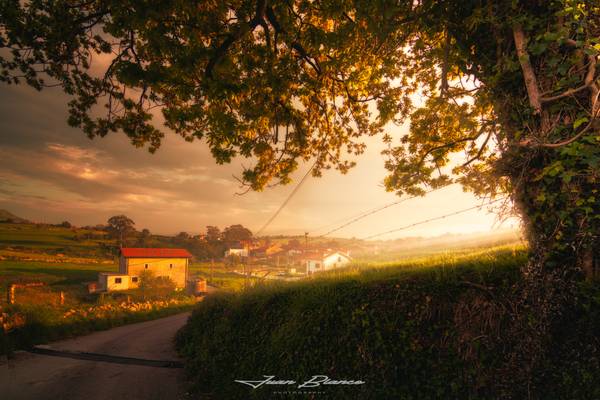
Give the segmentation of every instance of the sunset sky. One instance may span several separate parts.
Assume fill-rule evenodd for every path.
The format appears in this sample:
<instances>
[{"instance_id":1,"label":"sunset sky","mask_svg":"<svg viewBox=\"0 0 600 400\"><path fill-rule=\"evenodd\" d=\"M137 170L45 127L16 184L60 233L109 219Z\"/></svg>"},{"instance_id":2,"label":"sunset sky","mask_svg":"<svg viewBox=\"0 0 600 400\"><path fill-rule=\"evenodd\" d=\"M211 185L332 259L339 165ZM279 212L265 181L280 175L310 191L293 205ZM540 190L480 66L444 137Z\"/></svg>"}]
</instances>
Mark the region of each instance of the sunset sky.
<instances>
[{"instance_id":1,"label":"sunset sky","mask_svg":"<svg viewBox=\"0 0 600 400\"><path fill-rule=\"evenodd\" d=\"M34 221L56 223L67 220L76 225L93 225L105 222L113 214L126 214L134 220L138 229L147 228L156 233L170 234L185 231L194 234L204 231L206 225L224 226L240 223L255 231L272 215L308 168L305 164L295 175L295 181L290 185L241 196L234 194L240 190L233 175L240 175L242 159L225 166L216 165L204 144L198 141L189 143L175 135L168 135L159 151L154 155L132 146L122 133L112 134L102 139L89 140L81 131L69 127L66 122L66 96L58 89L47 89L40 93L28 87L3 85L0 91L0 207ZM359 165L346 175L326 170L322 178L310 178L264 234L301 234L306 231L316 234L324 233L327 227L359 213L398 200L397 196L384 190L381 184L386 172L383 166L381 138L370 138L368 152L357 159ZM335 236L360 238L482 203L456 185L390 208L337 232ZM381 237L385 239L404 236L432 236L447 233L475 232L517 226L515 219L500 223L496 215L483 209ZM393 127L391 133L398 137L403 127Z\"/></svg>"}]
</instances>

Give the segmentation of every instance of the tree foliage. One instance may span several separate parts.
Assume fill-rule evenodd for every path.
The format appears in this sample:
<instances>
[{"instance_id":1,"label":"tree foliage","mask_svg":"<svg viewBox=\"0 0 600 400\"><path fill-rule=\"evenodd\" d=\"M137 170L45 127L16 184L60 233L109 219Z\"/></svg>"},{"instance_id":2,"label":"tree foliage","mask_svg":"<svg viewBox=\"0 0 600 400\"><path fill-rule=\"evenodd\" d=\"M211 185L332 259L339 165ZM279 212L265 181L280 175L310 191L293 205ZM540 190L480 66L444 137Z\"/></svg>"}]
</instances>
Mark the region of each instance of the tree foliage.
<instances>
[{"instance_id":1,"label":"tree foliage","mask_svg":"<svg viewBox=\"0 0 600 400\"><path fill-rule=\"evenodd\" d=\"M126 216L124 215L118 215L112 217L108 219L107 224L108 224L107 228L109 232L113 238L117 239L119 248L127 244L127 240L135 231L135 222Z\"/></svg>"},{"instance_id":2,"label":"tree foliage","mask_svg":"<svg viewBox=\"0 0 600 400\"><path fill-rule=\"evenodd\" d=\"M222 236L221 237L221 232L219 228L215 226L207 226L206 229L206 240L209 242L216 242L220 240Z\"/></svg>"},{"instance_id":3,"label":"tree foliage","mask_svg":"<svg viewBox=\"0 0 600 400\"><path fill-rule=\"evenodd\" d=\"M225 242L231 242L248 241L252 239L252 232L248 229L242 225L238 224L236 225L232 225L224 229L222 235Z\"/></svg>"},{"instance_id":4,"label":"tree foliage","mask_svg":"<svg viewBox=\"0 0 600 400\"><path fill-rule=\"evenodd\" d=\"M240 0L229 2L161 1L133 1L5 0L0 5L1 79L9 83L26 82L38 89L55 84L71 95L69 123L82 128L91 138L122 130L134 144L155 152L168 129L190 140L205 139L218 163L229 162L236 155L251 159L253 164L244 170L240 181L258 191L271 182L287 183L300 161L315 158L314 175L333 167L345 172L353 165L352 156L365 150L361 137L383 133L386 124L410 121L410 130L398 141L387 134L386 167L391 171L385 182L388 191L417 194L457 181L481 196L510 193L530 229L533 246L551 250L562 258L574 256L579 266L582 254L590 252L597 238L599 207L597 196L599 83L597 66L600 49L599 4L592 0L450 0L442 1L294 0L275 2L264 0ZM558 211L548 215L541 208ZM164 125L157 121L160 110Z\"/></svg>"}]
</instances>

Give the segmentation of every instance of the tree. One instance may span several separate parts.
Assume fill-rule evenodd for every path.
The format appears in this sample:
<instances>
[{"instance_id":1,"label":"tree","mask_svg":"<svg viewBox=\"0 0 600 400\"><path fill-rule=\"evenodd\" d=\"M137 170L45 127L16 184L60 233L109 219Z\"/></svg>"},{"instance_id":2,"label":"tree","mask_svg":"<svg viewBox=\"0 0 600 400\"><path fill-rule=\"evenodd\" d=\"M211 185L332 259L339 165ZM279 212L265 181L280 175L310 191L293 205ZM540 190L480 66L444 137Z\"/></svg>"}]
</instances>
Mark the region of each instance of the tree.
<instances>
[{"instance_id":1,"label":"tree","mask_svg":"<svg viewBox=\"0 0 600 400\"><path fill-rule=\"evenodd\" d=\"M149 244L151 240L151 232L146 228L145 228L139 233L137 241L137 245L141 247L148 247Z\"/></svg>"},{"instance_id":2,"label":"tree","mask_svg":"<svg viewBox=\"0 0 600 400\"><path fill-rule=\"evenodd\" d=\"M183 232L178 233L175 239L182 242L186 242L185 241L190 239L190 235L186 232L185 232L181 231Z\"/></svg>"},{"instance_id":3,"label":"tree","mask_svg":"<svg viewBox=\"0 0 600 400\"><path fill-rule=\"evenodd\" d=\"M124 215L117 215L119 216L114 216L108 219L108 230L112 237L116 239L119 247L124 247L127 243L127 238L135 232L134 221Z\"/></svg>"},{"instance_id":4,"label":"tree","mask_svg":"<svg viewBox=\"0 0 600 400\"><path fill-rule=\"evenodd\" d=\"M248 229L242 225L238 224L236 225L232 225L224 229L223 234L223 239L227 242L231 242L248 241L252 239L252 232Z\"/></svg>"},{"instance_id":5,"label":"tree","mask_svg":"<svg viewBox=\"0 0 600 400\"><path fill-rule=\"evenodd\" d=\"M209 242L216 242L220 240L221 238L221 233L219 228L215 226L207 226L206 229L206 240Z\"/></svg>"}]
</instances>

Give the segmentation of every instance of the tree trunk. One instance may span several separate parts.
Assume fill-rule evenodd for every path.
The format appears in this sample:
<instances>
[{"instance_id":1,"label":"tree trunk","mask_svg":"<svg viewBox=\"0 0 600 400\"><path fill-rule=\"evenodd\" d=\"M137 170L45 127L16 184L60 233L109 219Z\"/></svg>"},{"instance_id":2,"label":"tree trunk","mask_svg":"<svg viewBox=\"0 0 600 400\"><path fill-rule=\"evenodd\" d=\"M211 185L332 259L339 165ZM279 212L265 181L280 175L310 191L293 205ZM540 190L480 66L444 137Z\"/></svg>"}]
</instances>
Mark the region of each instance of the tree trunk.
<instances>
[{"instance_id":1,"label":"tree trunk","mask_svg":"<svg viewBox=\"0 0 600 400\"><path fill-rule=\"evenodd\" d=\"M582 267L587 281L594 280L596 277L596 270L595 266L594 253L592 248L585 250L582 257Z\"/></svg>"},{"instance_id":2,"label":"tree trunk","mask_svg":"<svg viewBox=\"0 0 600 400\"><path fill-rule=\"evenodd\" d=\"M523 279L516 285L511 305L511 323L507 326L505 340L509 349L498 384L511 394L511 398L527 398L529 394L528 388L535 388L537 383L542 381L541 375L555 340L554 333L564 322L576 300L577 283L584 279L594 279L598 262L598 242L600 207L600 199L596 199L598 190L596 179L597 172L585 164L586 150L577 151L524 147L516 144L504 153L500 165L501 173L510 177L512 185L512 196L523 222L531 254L529 262L522 270Z\"/></svg>"}]
</instances>

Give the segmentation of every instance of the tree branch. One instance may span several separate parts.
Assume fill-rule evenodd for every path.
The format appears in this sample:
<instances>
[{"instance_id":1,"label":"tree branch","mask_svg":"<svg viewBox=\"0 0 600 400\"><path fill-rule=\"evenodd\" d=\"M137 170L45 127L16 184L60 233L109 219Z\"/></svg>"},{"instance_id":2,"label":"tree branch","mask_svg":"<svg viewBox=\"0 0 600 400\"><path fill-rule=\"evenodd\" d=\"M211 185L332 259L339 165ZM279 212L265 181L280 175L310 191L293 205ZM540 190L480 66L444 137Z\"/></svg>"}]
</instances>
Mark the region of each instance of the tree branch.
<instances>
[{"instance_id":1,"label":"tree branch","mask_svg":"<svg viewBox=\"0 0 600 400\"><path fill-rule=\"evenodd\" d=\"M426 157L435 151L453 146L460 143L477 140L483 133L485 127L486 127L492 123L491 121L488 121L483 124L475 135L465 138L459 139L455 141L441 145L433 147L427 150L421 157L419 164L422 164L425 160ZM487 138L486 141L487 143Z\"/></svg>"},{"instance_id":2,"label":"tree branch","mask_svg":"<svg viewBox=\"0 0 600 400\"><path fill-rule=\"evenodd\" d=\"M442 96L446 95L449 87L448 82L449 55L450 51L450 37L448 29L446 29L445 36L444 50L442 67L441 72L441 78L440 91Z\"/></svg>"},{"instance_id":3,"label":"tree branch","mask_svg":"<svg viewBox=\"0 0 600 400\"><path fill-rule=\"evenodd\" d=\"M570 96L588 88L592 88L592 91L594 91L594 87L595 85L594 80L596 72L596 67L597 61L595 56L589 55L588 58L588 70L585 77L583 85L577 88L573 89L569 89L562 93L554 96L546 97L541 97L541 103L550 102L558 100Z\"/></svg>"},{"instance_id":4,"label":"tree branch","mask_svg":"<svg viewBox=\"0 0 600 400\"><path fill-rule=\"evenodd\" d=\"M305 60L319 75L323 72L318 62L315 58L309 56L308 52L304 48L299 42L294 40L289 45L300 54L301 58ZM286 31L280 24L271 6L266 7L266 16L268 21L272 25L276 32L283 35L287 35Z\"/></svg>"},{"instance_id":5,"label":"tree branch","mask_svg":"<svg viewBox=\"0 0 600 400\"><path fill-rule=\"evenodd\" d=\"M242 23L235 31L228 34L227 37L220 46L216 48L215 53L208 63L205 70L205 77L209 79L213 79L213 70L216 65L225 55L230 47L247 33L252 32L259 25L264 24L264 17L267 4L267 0L258 0L255 15L248 23Z\"/></svg>"},{"instance_id":6,"label":"tree branch","mask_svg":"<svg viewBox=\"0 0 600 400\"><path fill-rule=\"evenodd\" d=\"M541 114L542 108L538 83L537 78L532 67L527 49L527 39L521 25L516 23L513 27L513 34L517 53L524 77L526 87L530 104L534 110L536 114Z\"/></svg>"},{"instance_id":7,"label":"tree branch","mask_svg":"<svg viewBox=\"0 0 600 400\"><path fill-rule=\"evenodd\" d=\"M583 136L592 126L594 121L595 121L593 117L586 126L576 135L570 138L560 142L556 143L541 143L537 145L538 147L551 148L556 148L564 146L574 142Z\"/></svg>"},{"instance_id":8,"label":"tree branch","mask_svg":"<svg viewBox=\"0 0 600 400\"><path fill-rule=\"evenodd\" d=\"M477 154L462 165L462 167L465 167L469 165L473 162L481 157L486 146L490 139L493 132L494 131L490 131L487 136L479 150Z\"/></svg>"}]
</instances>

